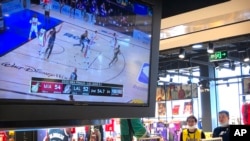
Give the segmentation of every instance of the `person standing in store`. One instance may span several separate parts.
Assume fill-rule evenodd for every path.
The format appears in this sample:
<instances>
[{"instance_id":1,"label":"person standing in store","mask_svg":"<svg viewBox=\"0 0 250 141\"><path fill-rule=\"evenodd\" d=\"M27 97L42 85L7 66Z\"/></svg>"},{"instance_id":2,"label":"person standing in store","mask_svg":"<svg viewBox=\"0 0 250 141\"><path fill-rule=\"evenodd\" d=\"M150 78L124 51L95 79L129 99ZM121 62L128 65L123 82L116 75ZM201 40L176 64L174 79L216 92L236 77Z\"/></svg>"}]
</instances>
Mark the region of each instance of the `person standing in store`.
<instances>
[{"instance_id":1,"label":"person standing in store","mask_svg":"<svg viewBox=\"0 0 250 141\"><path fill-rule=\"evenodd\" d=\"M140 138L149 137L149 134L146 128L143 124L141 120L138 118L135 118L131 119L120 119L120 123L121 137L121 141L133 141L133 136L137 137L135 138Z\"/></svg>"},{"instance_id":2,"label":"person standing in store","mask_svg":"<svg viewBox=\"0 0 250 141\"><path fill-rule=\"evenodd\" d=\"M219 114L219 122L220 126L216 127L213 131L213 137L222 137L223 141L229 141L229 112L224 110L222 111L220 111Z\"/></svg>"},{"instance_id":3,"label":"person standing in store","mask_svg":"<svg viewBox=\"0 0 250 141\"><path fill-rule=\"evenodd\" d=\"M181 134L180 135L180 141L198 141L202 139L205 139L205 135L203 131L197 128L197 118L195 116L191 115L192 116L188 116L186 120L187 124L187 128L182 130Z\"/></svg>"}]
</instances>

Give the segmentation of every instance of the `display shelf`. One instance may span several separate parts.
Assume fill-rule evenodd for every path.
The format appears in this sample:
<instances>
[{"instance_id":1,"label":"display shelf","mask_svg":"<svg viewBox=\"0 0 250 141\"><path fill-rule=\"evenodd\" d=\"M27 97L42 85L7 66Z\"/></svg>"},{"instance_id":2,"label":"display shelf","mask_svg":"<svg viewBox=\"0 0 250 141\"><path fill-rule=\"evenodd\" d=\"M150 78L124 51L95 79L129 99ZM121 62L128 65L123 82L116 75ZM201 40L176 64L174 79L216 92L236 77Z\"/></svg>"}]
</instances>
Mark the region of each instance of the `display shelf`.
<instances>
[{"instance_id":1,"label":"display shelf","mask_svg":"<svg viewBox=\"0 0 250 141\"><path fill-rule=\"evenodd\" d=\"M167 87L162 87L162 86L157 89L156 106L156 114L155 112L156 118L162 119L161 120L166 117L166 121L170 122L174 120L183 121L185 121L187 117L191 115L195 115L198 119L199 113L199 104L198 89L197 84L184 84L176 86L172 85Z\"/></svg>"}]
</instances>

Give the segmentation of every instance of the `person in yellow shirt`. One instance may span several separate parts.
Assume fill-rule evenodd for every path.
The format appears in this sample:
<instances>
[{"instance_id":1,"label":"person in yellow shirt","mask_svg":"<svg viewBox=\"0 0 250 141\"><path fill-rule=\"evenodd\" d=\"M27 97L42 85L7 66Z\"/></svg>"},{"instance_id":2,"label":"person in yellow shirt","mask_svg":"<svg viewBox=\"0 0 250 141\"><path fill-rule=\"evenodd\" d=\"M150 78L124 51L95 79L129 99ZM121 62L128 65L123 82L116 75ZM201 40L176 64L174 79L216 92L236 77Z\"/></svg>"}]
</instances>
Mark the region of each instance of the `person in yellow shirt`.
<instances>
[{"instance_id":1,"label":"person in yellow shirt","mask_svg":"<svg viewBox=\"0 0 250 141\"><path fill-rule=\"evenodd\" d=\"M197 118L195 116L191 115L192 116L187 117L186 121L187 123L187 128L182 130L180 137L180 141L200 141L201 139L205 139L205 135L203 131L197 128Z\"/></svg>"}]
</instances>

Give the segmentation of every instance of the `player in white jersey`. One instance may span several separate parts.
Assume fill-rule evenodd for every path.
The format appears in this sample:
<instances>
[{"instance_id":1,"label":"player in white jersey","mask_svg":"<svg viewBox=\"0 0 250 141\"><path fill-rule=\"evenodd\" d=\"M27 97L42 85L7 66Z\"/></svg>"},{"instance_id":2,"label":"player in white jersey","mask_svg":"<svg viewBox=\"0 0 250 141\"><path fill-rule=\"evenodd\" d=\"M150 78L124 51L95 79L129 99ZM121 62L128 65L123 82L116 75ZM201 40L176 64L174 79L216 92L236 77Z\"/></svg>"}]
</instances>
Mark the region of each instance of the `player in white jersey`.
<instances>
[{"instance_id":1,"label":"player in white jersey","mask_svg":"<svg viewBox=\"0 0 250 141\"><path fill-rule=\"evenodd\" d=\"M90 39L90 43L88 44L92 45L96 42L93 41L97 39L97 31L94 31L94 33L92 33Z\"/></svg>"},{"instance_id":2,"label":"player in white jersey","mask_svg":"<svg viewBox=\"0 0 250 141\"><path fill-rule=\"evenodd\" d=\"M40 23L38 20L37 16L38 15L34 14L30 21L29 21L31 25L31 29L29 35L29 41L31 38L31 36L34 31L36 35L37 38L38 36L38 26Z\"/></svg>"},{"instance_id":3,"label":"player in white jersey","mask_svg":"<svg viewBox=\"0 0 250 141\"><path fill-rule=\"evenodd\" d=\"M41 47L39 51L39 55L44 54L45 50L46 35L46 31L44 27L42 27L39 31L38 38L40 47Z\"/></svg>"},{"instance_id":4,"label":"player in white jersey","mask_svg":"<svg viewBox=\"0 0 250 141\"><path fill-rule=\"evenodd\" d=\"M117 41L118 43L117 38L117 37L116 33L113 33L113 37L111 41L110 40L111 46L111 47L116 48L117 46Z\"/></svg>"}]
</instances>

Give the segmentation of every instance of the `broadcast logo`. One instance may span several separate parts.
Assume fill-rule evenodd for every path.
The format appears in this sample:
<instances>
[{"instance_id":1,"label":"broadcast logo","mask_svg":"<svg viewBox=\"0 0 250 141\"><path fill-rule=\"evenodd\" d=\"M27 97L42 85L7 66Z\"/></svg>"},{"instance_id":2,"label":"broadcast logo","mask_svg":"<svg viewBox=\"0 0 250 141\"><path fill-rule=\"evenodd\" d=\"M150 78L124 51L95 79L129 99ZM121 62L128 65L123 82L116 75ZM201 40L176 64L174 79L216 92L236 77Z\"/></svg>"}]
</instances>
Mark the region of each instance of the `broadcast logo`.
<instances>
[{"instance_id":1,"label":"broadcast logo","mask_svg":"<svg viewBox=\"0 0 250 141\"><path fill-rule=\"evenodd\" d=\"M230 125L230 141L249 141L250 135L250 125Z\"/></svg>"}]
</instances>

